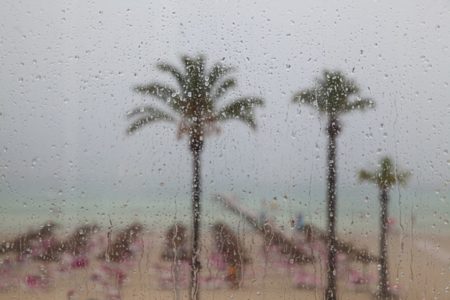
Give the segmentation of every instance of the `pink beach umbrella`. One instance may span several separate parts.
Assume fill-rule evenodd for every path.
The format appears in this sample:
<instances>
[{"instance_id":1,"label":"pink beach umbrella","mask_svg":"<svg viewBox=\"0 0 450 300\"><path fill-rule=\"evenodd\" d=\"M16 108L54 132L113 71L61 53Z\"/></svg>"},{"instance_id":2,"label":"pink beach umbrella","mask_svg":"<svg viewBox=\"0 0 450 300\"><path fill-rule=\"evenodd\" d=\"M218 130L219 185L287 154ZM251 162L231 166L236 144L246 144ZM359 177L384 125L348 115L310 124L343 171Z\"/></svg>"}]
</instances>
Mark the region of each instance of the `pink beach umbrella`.
<instances>
[{"instance_id":1,"label":"pink beach umbrella","mask_svg":"<svg viewBox=\"0 0 450 300\"><path fill-rule=\"evenodd\" d=\"M46 276L38 274L29 274L25 276L24 281L25 287L29 289L48 289L49 285L49 278Z\"/></svg>"}]
</instances>

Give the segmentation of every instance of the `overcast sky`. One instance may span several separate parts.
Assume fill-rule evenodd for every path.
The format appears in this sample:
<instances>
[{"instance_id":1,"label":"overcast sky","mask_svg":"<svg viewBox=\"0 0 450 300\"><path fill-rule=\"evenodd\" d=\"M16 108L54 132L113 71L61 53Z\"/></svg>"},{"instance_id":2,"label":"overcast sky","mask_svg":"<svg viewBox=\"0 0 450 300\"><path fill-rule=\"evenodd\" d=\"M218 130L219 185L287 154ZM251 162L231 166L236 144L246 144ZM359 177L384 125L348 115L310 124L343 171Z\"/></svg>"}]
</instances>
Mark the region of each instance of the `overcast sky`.
<instances>
[{"instance_id":1,"label":"overcast sky","mask_svg":"<svg viewBox=\"0 0 450 300\"><path fill-rule=\"evenodd\" d=\"M413 171L412 187L448 192L450 173L450 5L448 1L203 1L30 1L3 1L0 17L0 200L17 199L124 197L131 199L151 196L162 197L167 193L186 195L190 191L191 161L186 140L176 141L174 125L162 123L145 129L130 138L126 136L126 111L140 104L151 103L152 99L131 93L132 85L153 81L170 82L171 78L155 70L155 62L164 61L179 65L180 54L206 54L209 63L220 61L237 67L238 88L228 99L241 95L257 95L266 99L266 107L257 111L258 130L254 132L237 121L224 124L222 135L208 139L204 153L204 185L208 193L217 191L289 193L298 194L313 187L324 188L326 139L323 121L315 111L290 104L294 91L311 86L324 68L341 69L360 84L362 95L376 100L377 109L363 113L356 112L343 118L344 129L339 139L339 185L344 188L358 186L355 174L360 167L373 168L381 155L390 154L403 167Z\"/></svg>"}]
</instances>

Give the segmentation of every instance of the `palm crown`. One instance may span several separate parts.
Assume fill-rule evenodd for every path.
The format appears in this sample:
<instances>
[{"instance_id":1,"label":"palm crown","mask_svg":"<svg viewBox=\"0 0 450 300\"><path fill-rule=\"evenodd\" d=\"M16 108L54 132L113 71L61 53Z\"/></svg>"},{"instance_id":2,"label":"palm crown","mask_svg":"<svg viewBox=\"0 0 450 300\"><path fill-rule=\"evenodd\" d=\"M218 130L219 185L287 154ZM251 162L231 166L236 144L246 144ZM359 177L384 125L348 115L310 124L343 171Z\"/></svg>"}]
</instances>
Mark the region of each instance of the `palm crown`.
<instances>
[{"instance_id":1,"label":"palm crown","mask_svg":"<svg viewBox=\"0 0 450 300\"><path fill-rule=\"evenodd\" d=\"M294 95L293 100L294 103L305 104L312 106L317 109L320 113L335 117L343 113L355 110L362 110L374 106L374 102L369 99L363 99L358 96L360 91L359 88L354 81L345 77L340 71L331 71L325 70L323 73L323 77L316 80L316 86L312 88L301 91ZM356 98L353 100L350 98Z\"/></svg>"},{"instance_id":2,"label":"palm crown","mask_svg":"<svg viewBox=\"0 0 450 300\"><path fill-rule=\"evenodd\" d=\"M145 95L149 95L161 101L171 109L170 114L153 106L141 106L129 112L127 117L135 119L126 131L132 133L143 126L156 121L178 122L178 136L185 134L202 139L204 134L218 131L217 122L233 119L242 121L254 129L256 125L253 111L254 107L263 106L263 100L256 97L243 97L235 100L229 104L217 109L218 102L232 89L236 86L236 80L228 75L234 69L218 63L214 64L210 70L206 70L205 61L203 56L192 57L182 56L183 66L183 71L168 63L161 63L157 65L158 69L173 76L176 81L176 87L155 82L135 86L134 91Z\"/></svg>"},{"instance_id":3,"label":"palm crown","mask_svg":"<svg viewBox=\"0 0 450 300\"><path fill-rule=\"evenodd\" d=\"M376 184L382 188L389 188L397 184L405 185L410 175L409 172L402 171L398 171L395 167L392 161L389 157L383 157L380 161L379 168L373 172L365 170L361 170L359 173L359 180L372 182Z\"/></svg>"}]
</instances>

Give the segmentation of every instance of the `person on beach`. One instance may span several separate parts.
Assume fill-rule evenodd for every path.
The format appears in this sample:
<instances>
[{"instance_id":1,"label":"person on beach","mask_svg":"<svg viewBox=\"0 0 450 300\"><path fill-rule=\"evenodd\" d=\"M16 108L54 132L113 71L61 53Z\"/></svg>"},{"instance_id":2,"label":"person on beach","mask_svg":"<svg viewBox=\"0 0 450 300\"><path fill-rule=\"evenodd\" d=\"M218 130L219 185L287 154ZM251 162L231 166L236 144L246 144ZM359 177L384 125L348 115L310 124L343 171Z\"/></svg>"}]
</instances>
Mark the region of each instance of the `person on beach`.
<instances>
[{"instance_id":1,"label":"person on beach","mask_svg":"<svg viewBox=\"0 0 450 300\"><path fill-rule=\"evenodd\" d=\"M305 225L304 218L302 214L300 213L298 213L294 223L294 228L298 231L302 231Z\"/></svg>"}]
</instances>

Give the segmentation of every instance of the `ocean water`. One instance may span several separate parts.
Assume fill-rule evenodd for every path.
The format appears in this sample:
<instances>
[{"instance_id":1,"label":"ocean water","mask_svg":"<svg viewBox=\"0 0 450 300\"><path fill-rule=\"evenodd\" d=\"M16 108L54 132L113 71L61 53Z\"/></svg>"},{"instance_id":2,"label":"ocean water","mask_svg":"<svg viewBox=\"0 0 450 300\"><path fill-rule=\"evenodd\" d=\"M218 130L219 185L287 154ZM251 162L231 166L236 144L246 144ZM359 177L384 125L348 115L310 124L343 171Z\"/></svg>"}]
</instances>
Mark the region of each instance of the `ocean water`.
<instances>
[{"instance_id":1,"label":"ocean water","mask_svg":"<svg viewBox=\"0 0 450 300\"><path fill-rule=\"evenodd\" d=\"M87 192L82 198L52 199L37 195L1 201L0 222L2 230L10 232L19 232L51 220L61 224L66 228L71 228L81 223L94 222L104 226L123 227L133 221L141 221L150 230L162 230L174 222L191 223L191 209L189 192L176 191L172 193L151 195L147 198L129 197L104 193L97 193L95 198L91 198ZM312 223L325 229L326 216L325 189L309 188L289 193L276 192L272 187L251 192L247 191L221 192L238 200L241 206L258 215L263 213L273 220L280 228L287 231L292 230L292 222L300 212L307 223ZM422 233L450 234L450 194L448 189L420 189L411 187L409 188L393 188L390 193L390 217L394 220L394 228L408 234L413 232ZM346 187L338 189L338 233L353 233L370 234L378 232L379 211L378 194L376 188L369 186L362 187ZM204 191L202 201L202 225L205 229L219 220L244 230L252 230L251 226L241 217L231 212L215 199L216 192Z\"/></svg>"}]
</instances>

